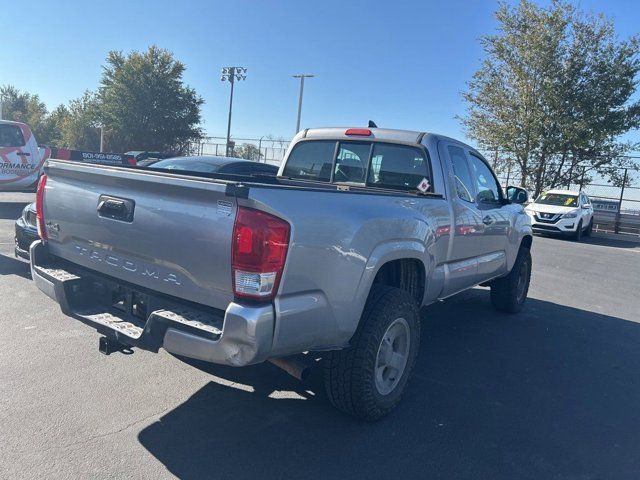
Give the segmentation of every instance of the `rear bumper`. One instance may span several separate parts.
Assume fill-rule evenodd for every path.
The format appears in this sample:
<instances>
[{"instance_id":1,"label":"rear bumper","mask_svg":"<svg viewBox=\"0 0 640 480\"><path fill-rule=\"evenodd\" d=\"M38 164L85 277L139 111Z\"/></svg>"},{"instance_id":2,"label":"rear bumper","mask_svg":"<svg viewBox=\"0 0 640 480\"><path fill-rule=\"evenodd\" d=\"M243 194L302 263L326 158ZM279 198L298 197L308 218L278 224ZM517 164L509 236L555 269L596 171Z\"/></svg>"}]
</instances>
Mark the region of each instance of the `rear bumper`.
<instances>
[{"instance_id":1,"label":"rear bumper","mask_svg":"<svg viewBox=\"0 0 640 480\"><path fill-rule=\"evenodd\" d=\"M123 344L153 351L163 348L173 354L218 364L241 366L262 362L270 357L274 328L274 311L272 305L248 306L231 302L225 311L208 309L149 292L139 293L144 296L145 313L144 318L133 314L133 300L138 294L136 287L125 284L106 276L68 264L50 256L42 241L32 243L30 250L32 277L38 288L58 303L65 314L93 327L101 333ZM113 300L114 288L126 298L126 306L121 309L115 309L103 301L107 297Z\"/></svg>"}]
</instances>

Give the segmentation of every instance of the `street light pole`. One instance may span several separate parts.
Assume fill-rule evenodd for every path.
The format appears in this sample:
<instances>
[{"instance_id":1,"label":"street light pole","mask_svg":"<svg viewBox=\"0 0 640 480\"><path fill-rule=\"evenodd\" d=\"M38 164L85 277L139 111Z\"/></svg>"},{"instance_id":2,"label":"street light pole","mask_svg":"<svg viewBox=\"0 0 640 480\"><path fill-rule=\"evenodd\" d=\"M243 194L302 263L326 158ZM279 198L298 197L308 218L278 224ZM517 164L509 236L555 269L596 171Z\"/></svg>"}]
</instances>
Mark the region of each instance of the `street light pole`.
<instances>
[{"instance_id":1,"label":"street light pole","mask_svg":"<svg viewBox=\"0 0 640 480\"><path fill-rule=\"evenodd\" d=\"M226 142L226 156L231 156L232 152L230 137L233 97L235 80L240 81L246 79L246 73L247 69L243 67L223 67L221 75L221 81L227 81L231 84L229 108L227 133Z\"/></svg>"},{"instance_id":2,"label":"street light pole","mask_svg":"<svg viewBox=\"0 0 640 480\"><path fill-rule=\"evenodd\" d=\"M305 78L312 78L315 76L312 74L298 74L291 76L294 78L299 78L300 80L299 100L298 105L297 120L296 129L296 133L300 131L301 116L302 104L304 88L304 84Z\"/></svg>"}]
</instances>

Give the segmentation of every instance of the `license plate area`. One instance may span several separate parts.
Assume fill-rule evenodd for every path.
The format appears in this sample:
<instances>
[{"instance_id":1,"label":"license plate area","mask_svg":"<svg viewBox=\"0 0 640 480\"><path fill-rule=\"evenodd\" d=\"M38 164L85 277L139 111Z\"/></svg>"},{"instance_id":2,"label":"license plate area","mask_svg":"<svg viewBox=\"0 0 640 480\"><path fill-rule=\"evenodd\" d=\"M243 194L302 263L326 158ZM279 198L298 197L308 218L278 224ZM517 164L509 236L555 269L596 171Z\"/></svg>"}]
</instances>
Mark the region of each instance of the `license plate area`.
<instances>
[{"instance_id":1,"label":"license plate area","mask_svg":"<svg viewBox=\"0 0 640 480\"><path fill-rule=\"evenodd\" d=\"M101 312L104 318L109 318L113 323L115 319L132 325L137 330L143 330L151 313L155 310L169 307L170 302L166 302L160 297L149 294L140 289L107 278L103 278L91 275L86 275L69 285L65 286L70 306L75 313L84 317L88 315L94 316Z\"/></svg>"},{"instance_id":2,"label":"license plate area","mask_svg":"<svg viewBox=\"0 0 640 480\"><path fill-rule=\"evenodd\" d=\"M150 297L146 294L126 287L121 285L117 285L111 291L111 307L125 314L134 317L145 323L150 312L148 307L150 303ZM99 290L104 287L99 283L96 288Z\"/></svg>"}]
</instances>

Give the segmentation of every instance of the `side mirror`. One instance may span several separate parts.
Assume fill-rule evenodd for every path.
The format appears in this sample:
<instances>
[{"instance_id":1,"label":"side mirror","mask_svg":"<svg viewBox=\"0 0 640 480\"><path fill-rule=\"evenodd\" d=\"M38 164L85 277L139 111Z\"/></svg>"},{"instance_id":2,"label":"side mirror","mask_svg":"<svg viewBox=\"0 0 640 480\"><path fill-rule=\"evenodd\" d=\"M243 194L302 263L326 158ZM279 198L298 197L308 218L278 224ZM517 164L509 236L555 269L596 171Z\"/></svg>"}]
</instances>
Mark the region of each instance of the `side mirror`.
<instances>
[{"instance_id":1,"label":"side mirror","mask_svg":"<svg viewBox=\"0 0 640 480\"><path fill-rule=\"evenodd\" d=\"M506 190L506 194L507 198L511 203L524 204L528 201L528 192L524 189L519 187L513 186L508 186Z\"/></svg>"}]
</instances>

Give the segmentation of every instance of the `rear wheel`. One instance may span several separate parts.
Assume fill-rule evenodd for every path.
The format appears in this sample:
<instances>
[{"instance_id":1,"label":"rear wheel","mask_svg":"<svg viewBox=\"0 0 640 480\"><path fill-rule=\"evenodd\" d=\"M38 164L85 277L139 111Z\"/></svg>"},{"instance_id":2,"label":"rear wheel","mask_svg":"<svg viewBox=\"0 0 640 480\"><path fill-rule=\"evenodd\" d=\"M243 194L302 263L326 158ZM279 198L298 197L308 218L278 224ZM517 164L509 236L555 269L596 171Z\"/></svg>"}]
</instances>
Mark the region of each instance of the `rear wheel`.
<instances>
[{"instance_id":1,"label":"rear wheel","mask_svg":"<svg viewBox=\"0 0 640 480\"><path fill-rule=\"evenodd\" d=\"M507 276L494 280L491 284L491 300L492 304L497 310L509 313L518 313L522 308L526 300L530 282L532 260L530 250L524 247L521 247L511 272Z\"/></svg>"},{"instance_id":2,"label":"rear wheel","mask_svg":"<svg viewBox=\"0 0 640 480\"><path fill-rule=\"evenodd\" d=\"M325 388L329 399L334 406L343 411L358 418L371 421L379 419L394 409L401 399L414 365L419 350L420 330L418 307L413 298L404 290L376 284L373 288L361 319L361 323L348 349L331 352L325 360L324 375Z\"/></svg>"}]
</instances>

